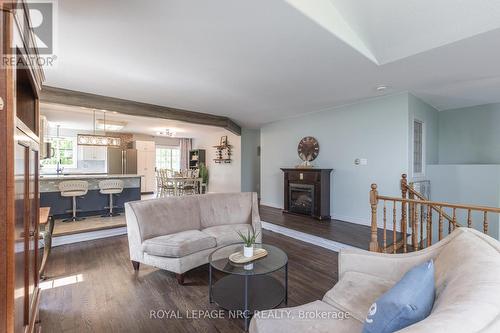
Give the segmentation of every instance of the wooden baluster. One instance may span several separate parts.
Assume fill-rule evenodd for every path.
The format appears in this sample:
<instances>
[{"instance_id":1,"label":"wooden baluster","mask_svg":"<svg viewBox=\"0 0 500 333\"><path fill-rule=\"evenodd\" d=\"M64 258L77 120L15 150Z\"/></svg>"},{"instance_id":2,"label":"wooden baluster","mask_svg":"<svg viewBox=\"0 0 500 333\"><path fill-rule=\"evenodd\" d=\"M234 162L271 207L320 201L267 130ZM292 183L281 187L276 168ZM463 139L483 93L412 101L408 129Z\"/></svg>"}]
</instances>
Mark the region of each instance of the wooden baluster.
<instances>
[{"instance_id":1,"label":"wooden baluster","mask_svg":"<svg viewBox=\"0 0 500 333\"><path fill-rule=\"evenodd\" d=\"M486 234L488 234L488 222L487 211L484 211L483 226L483 232Z\"/></svg>"},{"instance_id":2,"label":"wooden baluster","mask_svg":"<svg viewBox=\"0 0 500 333\"><path fill-rule=\"evenodd\" d=\"M387 232L386 227L387 229L386 208L386 200L384 200L383 203L383 242L383 252L386 253L387 245Z\"/></svg>"},{"instance_id":3,"label":"wooden baluster","mask_svg":"<svg viewBox=\"0 0 500 333\"><path fill-rule=\"evenodd\" d=\"M415 228L416 238L416 242L415 246L414 251L418 251L419 249L419 236L418 234L419 230L418 225L419 227L419 216L418 207L418 203L415 203L414 211L415 217Z\"/></svg>"},{"instance_id":4,"label":"wooden baluster","mask_svg":"<svg viewBox=\"0 0 500 333\"><path fill-rule=\"evenodd\" d=\"M401 227L403 246L403 252L407 254L407 209L406 204L403 200L402 205L402 210ZM405 199L407 198L407 176L406 174L402 174L401 184L402 198Z\"/></svg>"},{"instance_id":5,"label":"wooden baluster","mask_svg":"<svg viewBox=\"0 0 500 333\"><path fill-rule=\"evenodd\" d=\"M467 224L469 229L470 228L472 227L471 211L471 209L468 209Z\"/></svg>"},{"instance_id":6,"label":"wooden baluster","mask_svg":"<svg viewBox=\"0 0 500 333\"><path fill-rule=\"evenodd\" d=\"M438 208L440 209L439 214L439 223L438 238L439 242L442 238L443 236L443 207L441 206Z\"/></svg>"},{"instance_id":7,"label":"wooden baluster","mask_svg":"<svg viewBox=\"0 0 500 333\"><path fill-rule=\"evenodd\" d=\"M397 232L396 228L397 214L396 203L397 202L393 201L393 251L394 255L396 253L397 239Z\"/></svg>"},{"instance_id":8,"label":"wooden baluster","mask_svg":"<svg viewBox=\"0 0 500 333\"><path fill-rule=\"evenodd\" d=\"M371 216L371 240L369 246L369 250L373 252L379 252L379 248L377 234L378 229L377 222L377 214L378 198L377 185L372 183L371 188L370 194Z\"/></svg>"},{"instance_id":9,"label":"wooden baluster","mask_svg":"<svg viewBox=\"0 0 500 333\"><path fill-rule=\"evenodd\" d=\"M415 211L415 204L413 203L409 203L409 222L412 232L412 237L411 235L412 241L412 245L414 249L416 248L417 238L416 230ZM409 195L409 199L415 199L415 198L414 194L410 192Z\"/></svg>"},{"instance_id":10,"label":"wooden baluster","mask_svg":"<svg viewBox=\"0 0 500 333\"><path fill-rule=\"evenodd\" d=\"M424 207L421 203L420 205L420 249L423 249L424 247Z\"/></svg>"},{"instance_id":11,"label":"wooden baluster","mask_svg":"<svg viewBox=\"0 0 500 333\"><path fill-rule=\"evenodd\" d=\"M427 208L427 247L431 246L432 242L432 206L429 204Z\"/></svg>"},{"instance_id":12,"label":"wooden baluster","mask_svg":"<svg viewBox=\"0 0 500 333\"><path fill-rule=\"evenodd\" d=\"M456 226L457 217L456 216L456 208L453 208L452 226L452 231L455 230Z\"/></svg>"}]
</instances>

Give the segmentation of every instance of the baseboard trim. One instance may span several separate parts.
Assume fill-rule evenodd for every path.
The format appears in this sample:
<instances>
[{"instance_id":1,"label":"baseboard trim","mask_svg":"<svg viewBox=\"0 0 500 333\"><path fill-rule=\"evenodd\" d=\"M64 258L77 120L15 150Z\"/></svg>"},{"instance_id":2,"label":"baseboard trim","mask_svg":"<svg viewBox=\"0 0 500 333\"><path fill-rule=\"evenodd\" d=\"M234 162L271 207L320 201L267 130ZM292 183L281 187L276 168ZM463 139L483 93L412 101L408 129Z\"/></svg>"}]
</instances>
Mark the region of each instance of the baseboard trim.
<instances>
[{"instance_id":1,"label":"baseboard trim","mask_svg":"<svg viewBox=\"0 0 500 333\"><path fill-rule=\"evenodd\" d=\"M53 237L52 243L52 247L76 243L81 242L88 241L117 236L123 235L127 235L127 227L118 227L120 228L115 228L96 231L86 232L75 234L70 235L58 236Z\"/></svg>"},{"instance_id":2,"label":"baseboard trim","mask_svg":"<svg viewBox=\"0 0 500 333\"><path fill-rule=\"evenodd\" d=\"M311 244L322 247L335 252L338 252L343 249L355 249L356 247L327 239L309 234L277 225L269 222L261 221L262 227L263 229L275 232L286 236L292 238Z\"/></svg>"}]
</instances>

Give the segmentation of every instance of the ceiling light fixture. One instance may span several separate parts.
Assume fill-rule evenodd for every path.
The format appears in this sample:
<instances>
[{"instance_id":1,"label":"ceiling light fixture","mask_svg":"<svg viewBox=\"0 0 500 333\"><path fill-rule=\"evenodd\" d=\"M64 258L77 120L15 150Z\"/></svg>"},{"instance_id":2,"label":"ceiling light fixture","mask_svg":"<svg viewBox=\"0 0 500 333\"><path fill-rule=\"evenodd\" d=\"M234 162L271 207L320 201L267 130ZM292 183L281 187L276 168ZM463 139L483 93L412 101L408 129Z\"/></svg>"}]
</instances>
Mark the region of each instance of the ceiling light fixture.
<instances>
[{"instance_id":1,"label":"ceiling light fixture","mask_svg":"<svg viewBox=\"0 0 500 333\"><path fill-rule=\"evenodd\" d=\"M163 136L172 137L176 134L175 132L170 130L171 129L164 129L166 130L157 132L157 135Z\"/></svg>"},{"instance_id":2,"label":"ceiling light fixture","mask_svg":"<svg viewBox=\"0 0 500 333\"><path fill-rule=\"evenodd\" d=\"M385 85L377 85L375 89L378 93L382 93L386 92L389 88L389 86Z\"/></svg>"},{"instance_id":3,"label":"ceiling light fixture","mask_svg":"<svg viewBox=\"0 0 500 333\"><path fill-rule=\"evenodd\" d=\"M119 131L123 129L127 124L127 122L116 121L112 121L100 119L97 119L97 129L107 131Z\"/></svg>"},{"instance_id":4,"label":"ceiling light fixture","mask_svg":"<svg viewBox=\"0 0 500 333\"><path fill-rule=\"evenodd\" d=\"M96 112L97 111L93 110L93 124L94 128L93 135L85 134L77 134L77 144L87 146L100 146L121 147L121 138L103 135L96 135ZM104 113L103 128L105 129L107 128L106 119Z\"/></svg>"}]
</instances>

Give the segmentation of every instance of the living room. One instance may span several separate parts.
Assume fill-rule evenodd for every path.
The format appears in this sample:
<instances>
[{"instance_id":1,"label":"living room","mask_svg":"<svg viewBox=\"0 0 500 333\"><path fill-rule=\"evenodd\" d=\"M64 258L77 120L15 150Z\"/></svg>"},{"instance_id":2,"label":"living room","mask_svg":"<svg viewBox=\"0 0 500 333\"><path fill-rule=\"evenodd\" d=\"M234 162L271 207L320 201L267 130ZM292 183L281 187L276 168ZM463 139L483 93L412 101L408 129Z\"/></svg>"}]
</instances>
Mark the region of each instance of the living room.
<instances>
[{"instance_id":1,"label":"living room","mask_svg":"<svg viewBox=\"0 0 500 333\"><path fill-rule=\"evenodd\" d=\"M0 221L0 331L11 332L199 332L500 332L500 169L500 114L498 48L493 47L500 36L500 5L494 1L382 1L366 3L360 0L184 1L28 1L0 1L2 64L0 68Z\"/></svg>"}]
</instances>

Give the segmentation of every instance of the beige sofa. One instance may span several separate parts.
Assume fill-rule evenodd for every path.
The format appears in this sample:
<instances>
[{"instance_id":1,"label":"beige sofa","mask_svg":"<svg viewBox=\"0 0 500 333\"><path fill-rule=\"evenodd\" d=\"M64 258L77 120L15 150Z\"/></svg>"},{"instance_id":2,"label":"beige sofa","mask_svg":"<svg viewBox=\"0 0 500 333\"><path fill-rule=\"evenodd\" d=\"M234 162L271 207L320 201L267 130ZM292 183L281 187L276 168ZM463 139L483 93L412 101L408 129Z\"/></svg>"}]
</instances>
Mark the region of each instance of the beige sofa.
<instances>
[{"instance_id":1,"label":"beige sofa","mask_svg":"<svg viewBox=\"0 0 500 333\"><path fill-rule=\"evenodd\" d=\"M358 250L342 250L339 257L339 282L319 300L299 307L266 311L254 317L250 325L250 332L255 333L325 332L346 333L354 333L362 331L364 321L371 304L381 295L390 288L412 267L433 258L435 262L436 297L432 313L424 320L399 331L406 333L445 333L500 332L500 242L473 229L459 228L440 242L424 250L407 254L382 254ZM334 314L339 312L343 315L348 311L350 319L336 319ZM304 313L310 316L306 319Z\"/></svg>"},{"instance_id":2,"label":"beige sofa","mask_svg":"<svg viewBox=\"0 0 500 333\"><path fill-rule=\"evenodd\" d=\"M171 197L152 200L131 202L125 204L125 209L130 256L134 269L138 271L140 262L149 265L176 273L179 283L183 283L184 273L194 268L207 263L209 254L218 247L241 242L237 231L247 232L251 225L259 235L257 241L261 242L261 224L256 193L222 193L177 197Z\"/></svg>"}]
</instances>

